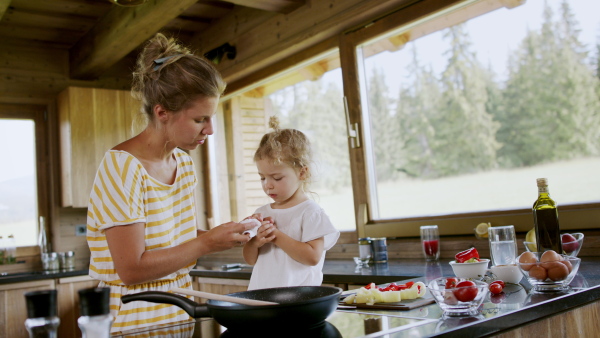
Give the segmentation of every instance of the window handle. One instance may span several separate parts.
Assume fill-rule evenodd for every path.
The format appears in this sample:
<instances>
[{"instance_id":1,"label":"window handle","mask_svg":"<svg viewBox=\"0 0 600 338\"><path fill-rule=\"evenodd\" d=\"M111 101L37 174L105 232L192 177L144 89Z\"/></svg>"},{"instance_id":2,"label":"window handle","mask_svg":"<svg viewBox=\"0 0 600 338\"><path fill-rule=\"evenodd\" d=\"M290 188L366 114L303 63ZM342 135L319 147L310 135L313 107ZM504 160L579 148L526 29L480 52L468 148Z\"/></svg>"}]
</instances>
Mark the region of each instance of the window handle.
<instances>
[{"instance_id":1,"label":"window handle","mask_svg":"<svg viewBox=\"0 0 600 338\"><path fill-rule=\"evenodd\" d=\"M359 148L361 147L360 143L359 130L359 124L356 122L352 124L351 125L350 119L347 100L346 96L343 97L344 103L344 109L346 117L347 127L348 138L350 139L351 148Z\"/></svg>"}]
</instances>

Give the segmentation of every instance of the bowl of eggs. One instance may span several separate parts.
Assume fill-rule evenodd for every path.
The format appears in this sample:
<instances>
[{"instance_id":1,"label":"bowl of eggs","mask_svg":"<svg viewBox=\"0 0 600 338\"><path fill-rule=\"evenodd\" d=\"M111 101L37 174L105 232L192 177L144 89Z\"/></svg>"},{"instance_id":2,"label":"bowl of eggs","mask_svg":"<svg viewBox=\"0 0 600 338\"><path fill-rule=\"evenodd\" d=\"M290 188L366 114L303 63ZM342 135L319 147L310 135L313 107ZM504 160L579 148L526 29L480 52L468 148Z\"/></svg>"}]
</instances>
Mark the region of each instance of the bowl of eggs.
<instances>
[{"instance_id":1,"label":"bowl of eggs","mask_svg":"<svg viewBox=\"0 0 600 338\"><path fill-rule=\"evenodd\" d=\"M581 260L580 258L567 255L561 255L552 250L547 250L538 258L538 253L526 251L518 257L518 266L525 277L532 286L535 291L560 291L568 289L570 283L577 273Z\"/></svg>"}]
</instances>

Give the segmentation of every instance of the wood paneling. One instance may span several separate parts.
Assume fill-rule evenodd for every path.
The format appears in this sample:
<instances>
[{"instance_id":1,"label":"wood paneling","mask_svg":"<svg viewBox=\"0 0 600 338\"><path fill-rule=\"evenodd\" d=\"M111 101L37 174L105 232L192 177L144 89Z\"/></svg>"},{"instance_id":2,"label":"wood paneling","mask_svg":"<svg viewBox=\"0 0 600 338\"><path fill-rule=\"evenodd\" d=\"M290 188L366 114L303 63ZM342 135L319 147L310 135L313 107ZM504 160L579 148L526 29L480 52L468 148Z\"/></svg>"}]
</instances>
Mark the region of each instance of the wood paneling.
<instances>
[{"instance_id":1,"label":"wood paneling","mask_svg":"<svg viewBox=\"0 0 600 338\"><path fill-rule=\"evenodd\" d=\"M98 286L98 281L93 279L88 276L80 276L78 277L62 278L58 280L56 287L58 300L58 314L61 320L61 323L58 330L58 337L79 337L82 335L77 323L77 320L80 316L78 291L82 289L91 288Z\"/></svg>"},{"instance_id":2,"label":"wood paneling","mask_svg":"<svg viewBox=\"0 0 600 338\"><path fill-rule=\"evenodd\" d=\"M89 196L98 167L106 151L131 137L131 130L132 115L139 111L140 104L131 97L128 91L120 91L101 89L69 87L59 95L57 102L59 114L61 156L62 190L62 206L87 207Z\"/></svg>"},{"instance_id":3,"label":"wood paneling","mask_svg":"<svg viewBox=\"0 0 600 338\"><path fill-rule=\"evenodd\" d=\"M4 284L0 285L0 337L21 338L28 338L29 335L25 327L24 323L27 318L27 309L24 295L28 292L55 289L55 280L42 280L38 281L9 284Z\"/></svg>"}]
</instances>

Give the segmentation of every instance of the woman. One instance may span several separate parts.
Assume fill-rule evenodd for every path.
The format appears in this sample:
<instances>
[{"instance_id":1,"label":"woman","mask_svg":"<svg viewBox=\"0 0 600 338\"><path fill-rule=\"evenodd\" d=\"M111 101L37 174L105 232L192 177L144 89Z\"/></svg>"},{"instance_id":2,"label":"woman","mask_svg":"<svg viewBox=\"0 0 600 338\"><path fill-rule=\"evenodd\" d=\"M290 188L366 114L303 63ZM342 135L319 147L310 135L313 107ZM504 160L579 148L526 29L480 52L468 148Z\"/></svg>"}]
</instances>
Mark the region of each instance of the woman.
<instances>
[{"instance_id":1,"label":"woman","mask_svg":"<svg viewBox=\"0 0 600 338\"><path fill-rule=\"evenodd\" d=\"M133 81L132 94L142 101L142 110L148 121L147 127L138 135L116 146L107 152L97 172L88 207L87 238L91 253L90 276L101 281L99 287L111 287L110 309L115 319L110 332L117 332L139 327L188 320L189 316L181 309L172 305L141 302L121 303L121 295L149 290L168 291L174 287L191 288L189 272L200 256L242 245L249 240L249 235L242 234L251 224L226 223L207 231L197 230L194 190L197 180L191 157L184 150L192 150L203 144L213 132L212 120L225 85L216 69L206 59L191 54L189 50L161 34L157 34L145 47L138 59Z\"/></svg>"}]
</instances>

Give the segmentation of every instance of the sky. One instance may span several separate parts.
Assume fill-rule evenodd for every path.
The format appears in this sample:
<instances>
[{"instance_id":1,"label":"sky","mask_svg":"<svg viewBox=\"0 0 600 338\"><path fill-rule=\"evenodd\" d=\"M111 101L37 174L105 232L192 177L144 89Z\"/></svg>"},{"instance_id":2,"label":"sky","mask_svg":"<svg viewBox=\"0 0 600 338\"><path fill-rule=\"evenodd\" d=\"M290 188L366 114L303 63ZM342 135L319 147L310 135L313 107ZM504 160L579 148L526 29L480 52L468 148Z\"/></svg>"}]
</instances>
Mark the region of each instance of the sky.
<instances>
[{"instance_id":1,"label":"sky","mask_svg":"<svg viewBox=\"0 0 600 338\"><path fill-rule=\"evenodd\" d=\"M523 4L512 9L502 8L473 19L467 22L467 30L471 40L473 49L477 51L477 56L482 65L492 67L502 81L506 76L506 67L510 52L516 50L526 34L528 30L540 30L542 24L544 4L548 3L553 9L554 19L557 20L560 7L562 0L528 0ZM595 46L600 40L600 0L569 0L568 2L581 30L579 38L591 51L595 51ZM399 87L402 77L393 75L400 74L412 60L411 50L406 48L395 53L385 52L372 57L365 62L365 70L367 74L372 74L372 67L376 67L386 69L386 80L390 89L390 93L398 93ZM449 42L442 39L443 33L434 33L416 40L417 51L421 65L429 65L437 75L445 68L447 58L443 54L448 48Z\"/></svg>"},{"instance_id":2,"label":"sky","mask_svg":"<svg viewBox=\"0 0 600 338\"><path fill-rule=\"evenodd\" d=\"M0 119L0 182L2 182L17 178L32 176L35 170L34 141L34 122L26 120L6 120Z\"/></svg>"},{"instance_id":3,"label":"sky","mask_svg":"<svg viewBox=\"0 0 600 338\"><path fill-rule=\"evenodd\" d=\"M527 0L524 4L512 9L501 9L479 18L474 19L468 22L468 28L473 44L479 52L478 56L484 65L491 65L500 76L505 68L508 57L508 51L516 49L519 43L525 35L528 29L539 29L541 25L544 3L549 3L556 14L562 0ZM0 119L0 182L22 177L34 175L33 136L33 124L24 122L7 124L4 120ZM580 40L592 49L599 39L600 31L600 0L568 0L581 29ZM441 41L438 35L434 35L420 39L418 52L422 59L422 64L430 64L433 69L438 72L445 66L444 58L439 56L447 47L447 42ZM386 69L394 69L390 73L401 70L410 62L408 53L383 53L377 56L377 64ZM387 76L388 83L391 93L397 93L400 83L401 77ZM324 80L338 82L340 77L339 71L326 73Z\"/></svg>"}]
</instances>

